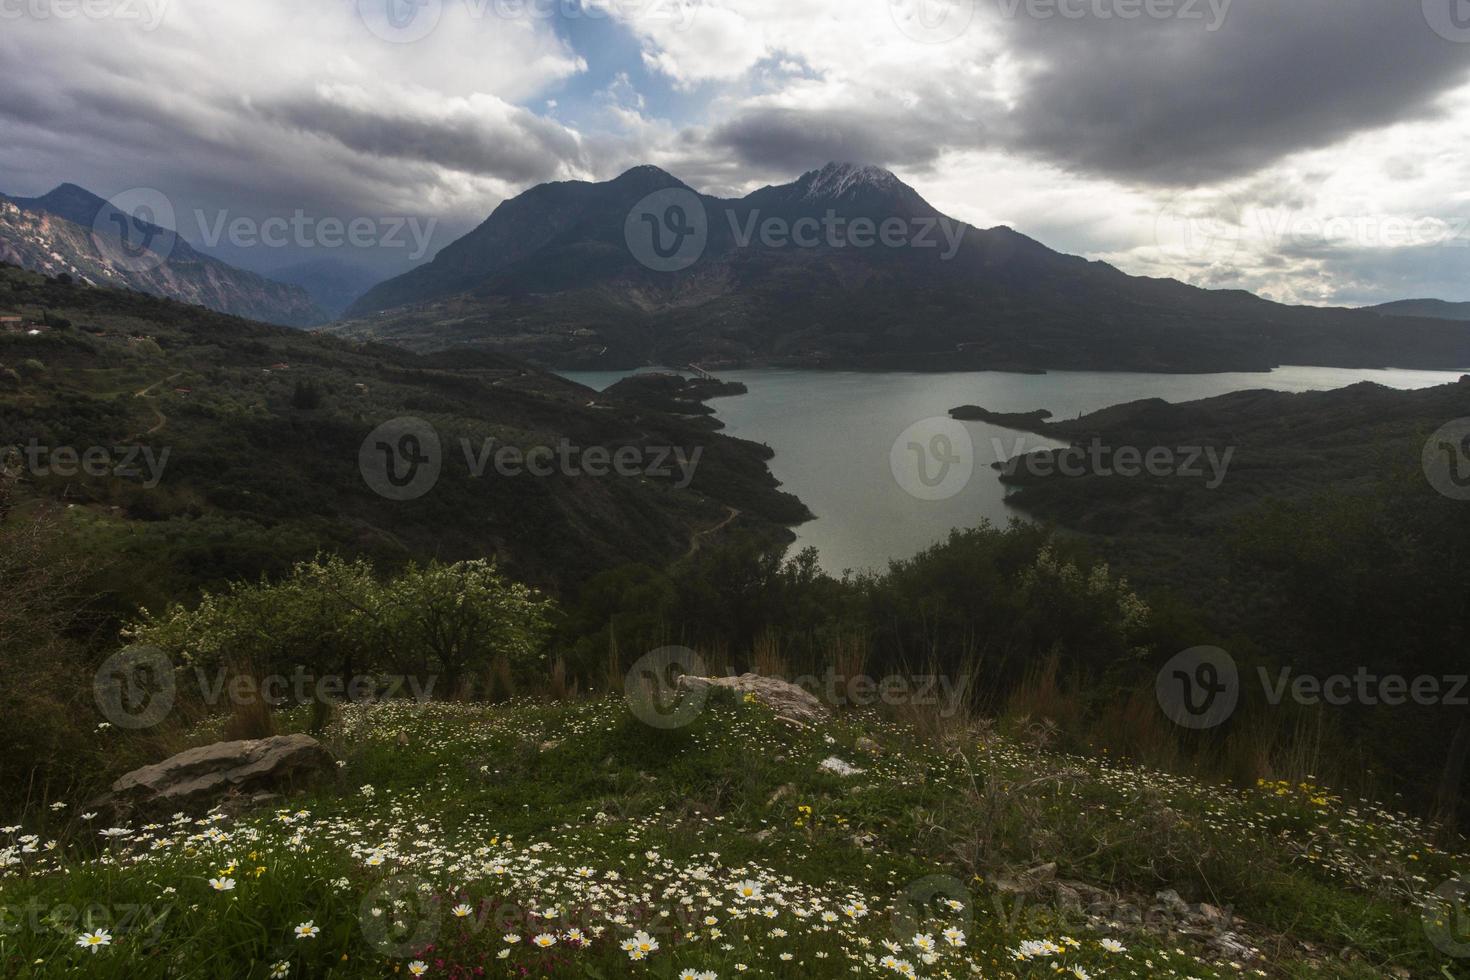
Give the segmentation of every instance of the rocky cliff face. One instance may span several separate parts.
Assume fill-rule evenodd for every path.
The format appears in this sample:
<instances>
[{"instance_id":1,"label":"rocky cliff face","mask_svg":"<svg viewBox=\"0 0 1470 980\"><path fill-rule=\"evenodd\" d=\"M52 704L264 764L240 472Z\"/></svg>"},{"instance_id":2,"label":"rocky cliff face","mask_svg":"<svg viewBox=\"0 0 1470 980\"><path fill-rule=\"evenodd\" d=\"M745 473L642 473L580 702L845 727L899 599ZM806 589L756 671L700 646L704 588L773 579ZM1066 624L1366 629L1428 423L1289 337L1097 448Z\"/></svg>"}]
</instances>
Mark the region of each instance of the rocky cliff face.
<instances>
[{"instance_id":1,"label":"rocky cliff face","mask_svg":"<svg viewBox=\"0 0 1470 980\"><path fill-rule=\"evenodd\" d=\"M146 254L132 261L115 242L93 232L92 228L46 210L23 207L10 200L0 199L0 260L52 276L66 274L85 284L130 289L256 320L301 328L318 325L329 319L301 287L282 284L203 255L178 238L167 256Z\"/></svg>"}]
</instances>

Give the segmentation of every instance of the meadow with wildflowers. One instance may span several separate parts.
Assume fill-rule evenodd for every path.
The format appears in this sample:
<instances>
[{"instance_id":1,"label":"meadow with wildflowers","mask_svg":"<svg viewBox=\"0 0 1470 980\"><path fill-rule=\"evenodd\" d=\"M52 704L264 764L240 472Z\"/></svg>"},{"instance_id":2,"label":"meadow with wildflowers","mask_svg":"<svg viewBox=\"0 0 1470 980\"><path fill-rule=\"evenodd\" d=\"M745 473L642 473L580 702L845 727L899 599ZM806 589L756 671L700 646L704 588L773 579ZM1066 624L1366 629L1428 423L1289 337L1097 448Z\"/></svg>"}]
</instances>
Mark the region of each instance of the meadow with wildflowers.
<instances>
[{"instance_id":1,"label":"meadow with wildflowers","mask_svg":"<svg viewBox=\"0 0 1470 980\"><path fill-rule=\"evenodd\" d=\"M1426 895L1470 862L1434 847L1416 820L1307 785L1264 784L1243 791L1050 751L985 726L960 726L935 737L868 710L796 730L747 699L714 698L687 727L657 730L638 721L620 696L557 703L385 703L342 706L323 738L339 759L334 783L247 811L231 807L134 826L100 827L79 801L57 801L27 825L3 827L0 959L8 976L167 977L646 977L664 980L873 976L1039 978L1456 976L1425 928ZM1164 886L1232 909L1233 958L1208 936L1160 929L1125 910ZM1006 876L1041 859L1059 865L1061 877L1099 884L1117 904L1086 912L1005 889ZM847 761L847 776L821 765L829 757ZM306 719L301 710L279 718L282 729Z\"/></svg>"}]
</instances>

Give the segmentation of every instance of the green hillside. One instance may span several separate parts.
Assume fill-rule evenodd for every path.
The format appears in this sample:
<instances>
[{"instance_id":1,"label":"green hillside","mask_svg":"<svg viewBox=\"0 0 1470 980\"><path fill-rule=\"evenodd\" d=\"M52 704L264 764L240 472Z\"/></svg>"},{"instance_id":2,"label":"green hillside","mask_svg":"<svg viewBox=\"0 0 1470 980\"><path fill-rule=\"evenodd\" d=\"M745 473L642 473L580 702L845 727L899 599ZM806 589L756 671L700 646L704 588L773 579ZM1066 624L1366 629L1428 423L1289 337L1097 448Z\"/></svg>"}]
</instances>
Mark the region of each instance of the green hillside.
<instances>
[{"instance_id":1,"label":"green hillside","mask_svg":"<svg viewBox=\"0 0 1470 980\"><path fill-rule=\"evenodd\" d=\"M707 421L667 415L615 400L496 355L474 354L419 357L391 347L357 343L258 324L135 293L74 286L11 268L0 268L0 308L57 323L39 334L0 332L0 446L103 447L116 465L135 454L139 477L57 476L64 467L20 466L12 505L54 511L72 525L113 586L131 602L156 602L235 578L279 571L321 549L365 554L390 564L413 559L497 556L519 576L556 589L626 561L664 562L687 552L700 534L740 512L736 526L779 538L806 510L778 489L766 468L767 449L717 434ZM433 427L441 443L442 473L431 491L413 500L385 499L366 482L358 456L373 429L399 416L421 419ZM630 449L647 465L632 476L498 475L493 467L473 476L489 438L495 446ZM687 487L672 450L699 460ZM163 466L155 485L148 486L144 449Z\"/></svg>"}]
</instances>

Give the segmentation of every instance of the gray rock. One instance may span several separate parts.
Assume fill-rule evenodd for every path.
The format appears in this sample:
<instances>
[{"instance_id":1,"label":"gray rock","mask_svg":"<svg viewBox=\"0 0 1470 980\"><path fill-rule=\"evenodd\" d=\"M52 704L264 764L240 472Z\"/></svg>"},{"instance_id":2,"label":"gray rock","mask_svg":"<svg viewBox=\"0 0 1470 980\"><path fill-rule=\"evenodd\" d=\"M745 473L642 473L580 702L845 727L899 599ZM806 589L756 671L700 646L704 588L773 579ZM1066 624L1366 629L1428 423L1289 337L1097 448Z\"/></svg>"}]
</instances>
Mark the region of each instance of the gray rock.
<instances>
[{"instance_id":1,"label":"gray rock","mask_svg":"<svg viewBox=\"0 0 1470 980\"><path fill-rule=\"evenodd\" d=\"M818 766L820 770L840 776L847 777L862 774L864 770L857 768L834 755L823 760Z\"/></svg>"},{"instance_id":2,"label":"gray rock","mask_svg":"<svg viewBox=\"0 0 1470 980\"><path fill-rule=\"evenodd\" d=\"M1258 955L1258 951L1238 935L1232 932L1227 932L1211 939L1210 944L1220 955L1233 960L1250 961Z\"/></svg>"},{"instance_id":3,"label":"gray rock","mask_svg":"<svg viewBox=\"0 0 1470 980\"><path fill-rule=\"evenodd\" d=\"M1198 915L1200 920L1213 927L1226 928L1231 924L1232 918L1231 913L1208 903L1201 903L1198 907Z\"/></svg>"},{"instance_id":4,"label":"gray rock","mask_svg":"<svg viewBox=\"0 0 1470 980\"><path fill-rule=\"evenodd\" d=\"M1156 894L1155 910L1160 911L1175 917L1187 916L1191 910L1189 904L1182 899L1178 892L1172 889L1160 891Z\"/></svg>"},{"instance_id":5,"label":"gray rock","mask_svg":"<svg viewBox=\"0 0 1470 980\"><path fill-rule=\"evenodd\" d=\"M1056 863L1050 862L1033 868L1014 876L1003 876L996 879L994 888L1003 893L1030 896L1046 891L1056 877L1057 867Z\"/></svg>"},{"instance_id":6,"label":"gray rock","mask_svg":"<svg viewBox=\"0 0 1470 980\"><path fill-rule=\"evenodd\" d=\"M793 796L797 793L797 787L793 784L788 783L781 786L771 795L767 802L768 808L788 797Z\"/></svg>"},{"instance_id":7,"label":"gray rock","mask_svg":"<svg viewBox=\"0 0 1470 980\"><path fill-rule=\"evenodd\" d=\"M1064 882L1053 882L1052 888L1054 901L1058 908L1070 914L1081 914L1084 910L1084 905L1081 894Z\"/></svg>"},{"instance_id":8,"label":"gray rock","mask_svg":"<svg viewBox=\"0 0 1470 980\"><path fill-rule=\"evenodd\" d=\"M750 694L759 702L772 710L782 720L803 725L815 724L830 719L830 711L820 700L800 687L778 679L765 677L752 673L747 673L737 677L698 677L685 674L678 679L678 689L693 691L715 688L732 690L741 695Z\"/></svg>"},{"instance_id":9,"label":"gray rock","mask_svg":"<svg viewBox=\"0 0 1470 980\"><path fill-rule=\"evenodd\" d=\"M315 739L302 733L254 740L222 742L190 749L155 764L129 772L114 782L109 793L88 806L120 814L207 810L226 798L252 794L271 794L299 787L336 769L332 755Z\"/></svg>"}]
</instances>

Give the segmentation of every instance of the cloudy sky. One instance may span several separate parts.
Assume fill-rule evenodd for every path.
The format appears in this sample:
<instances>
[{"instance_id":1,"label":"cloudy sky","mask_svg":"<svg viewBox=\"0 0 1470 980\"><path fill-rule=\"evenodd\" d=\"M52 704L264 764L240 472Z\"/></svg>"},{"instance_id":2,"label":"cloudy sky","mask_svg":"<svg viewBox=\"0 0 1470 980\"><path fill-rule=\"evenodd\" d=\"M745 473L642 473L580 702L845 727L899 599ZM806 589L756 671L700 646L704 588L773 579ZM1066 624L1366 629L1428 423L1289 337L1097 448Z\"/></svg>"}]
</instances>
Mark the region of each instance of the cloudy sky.
<instances>
[{"instance_id":1,"label":"cloudy sky","mask_svg":"<svg viewBox=\"0 0 1470 980\"><path fill-rule=\"evenodd\" d=\"M1135 275L1173 275L1202 285L1247 288L1286 302L1359 304L1418 295L1470 301L1470 4L1467 0L594 0L210 0L0 0L0 192L30 196L68 179L108 196L140 186L161 190L174 205L180 231L197 244L222 218L288 216L434 220L436 248L476 224L502 199L542 180L609 178L638 163L654 162L702 191L730 195L786 180L832 159L886 165L947 213L983 228L1005 223L1056 248L1109 261ZM298 250L249 248L226 257L262 270L301 257ZM374 253L389 266L409 261L414 239Z\"/></svg>"}]
</instances>

